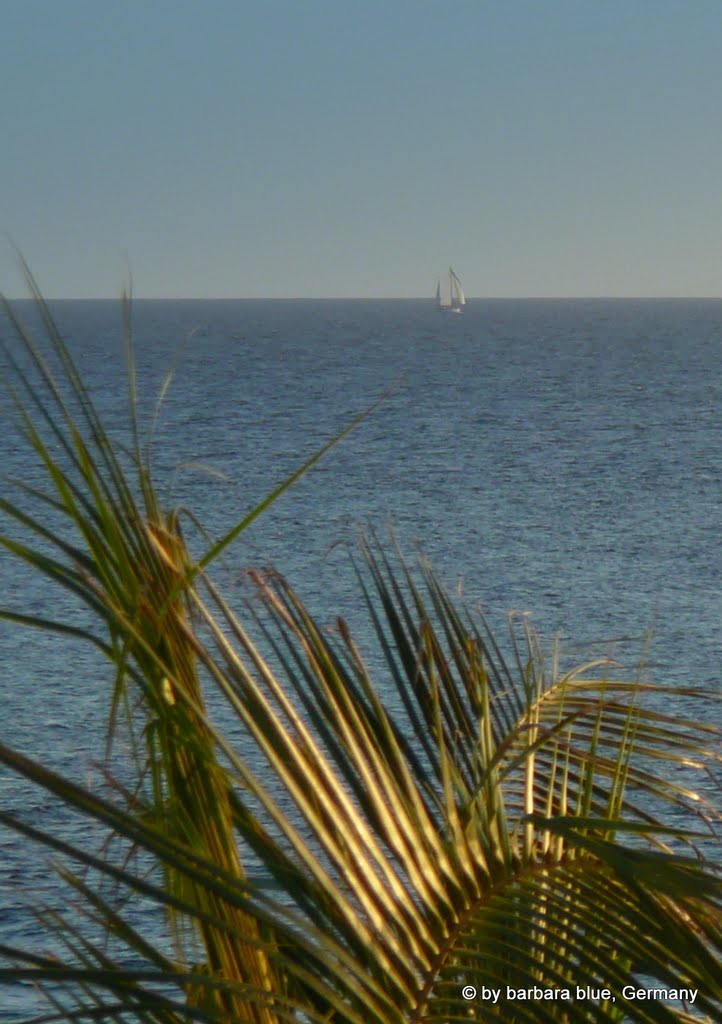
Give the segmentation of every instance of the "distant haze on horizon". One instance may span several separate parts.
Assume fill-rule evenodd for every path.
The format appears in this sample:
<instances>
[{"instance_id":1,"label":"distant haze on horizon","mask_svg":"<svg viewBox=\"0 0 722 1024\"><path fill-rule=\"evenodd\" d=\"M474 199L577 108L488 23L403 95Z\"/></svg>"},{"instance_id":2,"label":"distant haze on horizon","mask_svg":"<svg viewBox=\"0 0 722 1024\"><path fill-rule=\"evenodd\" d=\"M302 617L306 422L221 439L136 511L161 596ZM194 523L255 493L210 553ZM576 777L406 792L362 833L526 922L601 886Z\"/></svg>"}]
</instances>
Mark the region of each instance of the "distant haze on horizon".
<instances>
[{"instance_id":1,"label":"distant haze on horizon","mask_svg":"<svg viewBox=\"0 0 722 1024\"><path fill-rule=\"evenodd\" d=\"M235 0L127 0L120 6L85 0L5 0L0 48L0 129L3 147L0 193L0 246L0 291L15 297L27 294L14 244L26 258L44 294L59 298L118 297L131 278L137 298L431 298L438 278L453 263L469 296L505 298L710 297L722 295L722 3L624 0L510 0L505 4L460 0L451 6L432 0L327 0L246 2Z\"/></svg>"}]
</instances>

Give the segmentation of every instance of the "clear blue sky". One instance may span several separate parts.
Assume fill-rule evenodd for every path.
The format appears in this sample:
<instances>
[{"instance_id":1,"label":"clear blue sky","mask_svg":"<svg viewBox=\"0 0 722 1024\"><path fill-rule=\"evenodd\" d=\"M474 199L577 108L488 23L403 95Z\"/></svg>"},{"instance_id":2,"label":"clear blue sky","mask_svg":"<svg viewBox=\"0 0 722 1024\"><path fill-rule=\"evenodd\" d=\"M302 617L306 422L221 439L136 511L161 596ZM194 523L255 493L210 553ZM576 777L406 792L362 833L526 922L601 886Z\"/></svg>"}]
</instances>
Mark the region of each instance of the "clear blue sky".
<instances>
[{"instance_id":1,"label":"clear blue sky","mask_svg":"<svg viewBox=\"0 0 722 1024\"><path fill-rule=\"evenodd\" d=\"M431 296L440 269L453 262L471 296L722 295L722 1L714 0L171 0L3 0L0 54L0 289L11 296L25 293L9 238L23 251L49 297L118 296L131 268L137 296Z\"/></svg>"}]
</instances>

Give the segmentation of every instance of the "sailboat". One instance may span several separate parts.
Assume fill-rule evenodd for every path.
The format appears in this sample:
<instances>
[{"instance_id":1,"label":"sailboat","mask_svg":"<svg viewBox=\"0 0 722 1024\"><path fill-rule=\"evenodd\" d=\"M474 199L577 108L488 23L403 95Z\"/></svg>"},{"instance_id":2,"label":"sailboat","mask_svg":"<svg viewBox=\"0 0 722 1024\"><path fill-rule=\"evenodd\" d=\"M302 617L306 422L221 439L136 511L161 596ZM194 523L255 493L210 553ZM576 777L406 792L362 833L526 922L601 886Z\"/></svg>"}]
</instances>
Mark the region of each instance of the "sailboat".
<instances>
[{"instance_id":1,"label":"sailboat","mask_svg":"<svg viewBox=\"0 0 722 1024\"><path fill-rule=\"evenodd\" d=\"M448 287L444 289L444 293L442 295L441 284L441 280L437 283L436 296L436 301L439 309L456 313L461 313L466 302L460 279L451 266L449 267L448 282Z\"/></svg>"}]
</instances>

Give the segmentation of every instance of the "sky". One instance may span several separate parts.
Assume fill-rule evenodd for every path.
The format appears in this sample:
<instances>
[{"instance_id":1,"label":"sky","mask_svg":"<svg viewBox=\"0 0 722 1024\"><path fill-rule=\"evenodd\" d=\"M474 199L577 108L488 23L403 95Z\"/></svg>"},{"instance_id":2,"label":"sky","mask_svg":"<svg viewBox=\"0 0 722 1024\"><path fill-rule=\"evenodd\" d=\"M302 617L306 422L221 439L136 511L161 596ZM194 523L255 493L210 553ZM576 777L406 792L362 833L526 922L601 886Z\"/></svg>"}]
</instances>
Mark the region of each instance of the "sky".
<instances>
[{"instance_id":1,"label":"sky","mask_svg":"<svg viewBox=\"0 0 722 1024\"><path fill-rule=\"evenodd\" d=\"M16 250L22 252L47 297L118 297L131 280L136 297L431 297L439 275L451 262L472 297L722 295L722 1L714 0L189 0L0 0L0 291L11 297L26 294Z\"/></svg>"}]
</instances>

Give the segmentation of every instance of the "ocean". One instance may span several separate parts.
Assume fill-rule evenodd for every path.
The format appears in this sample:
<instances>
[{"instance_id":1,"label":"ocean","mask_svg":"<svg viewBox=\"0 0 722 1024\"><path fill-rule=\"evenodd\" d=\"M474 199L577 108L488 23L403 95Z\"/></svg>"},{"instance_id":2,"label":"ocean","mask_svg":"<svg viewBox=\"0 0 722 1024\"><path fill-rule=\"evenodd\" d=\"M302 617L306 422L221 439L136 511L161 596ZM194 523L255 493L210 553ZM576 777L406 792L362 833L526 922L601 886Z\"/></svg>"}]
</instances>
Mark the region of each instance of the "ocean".
<instances>
[{"instance_id":1,"label":"ocean","mask_svg":"<svg viewBox=\"0 0 722 1024\"><path fill-rule=\"evenodd\" d=\"M479 606L503 638L509 613L525 613L548 645L556 638L571 661L609 655L634 671L643 658L648 677L721 690L722 536L722 300L674 300L471 300L462 316L445 315L423 300L135 301L133 308L140 410L152 448L156 478L168 504L190 509L212 537L219 537L358 414L386 395L367 418L226 550L215 571L220 584L231 592L248 567L273 565L286 575L322 623L342 611L363 642L368 633L346 552L363 528L394 535L410 558L419 547L451 590L460 591L471 608ZM3 741L83 779L100 756L110 683L106 668L86 649L0 622L0 731ZM110 432L122 443L128 436L127 396L119 302L63 301L51 306ZM11 835L0 832L0 942L40 941L24 905L41 894L52 902L54 883L41 859L28 859ZM3 605L40 614L77 614L68 599L50 591L4 553L1 558ZM3 494L11 493L9 478L31 479L34 473L4 403ZM36 800L39 814L47 810L42 798L0 773L0 796L5 807ZM36 1003L28 990L0 1009L0 1021L17 1020ZM174 375L159 406L158 398L170 369ZM16 307L32 319L28 303Z\"/></svg>"}]
</instances>

